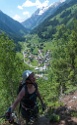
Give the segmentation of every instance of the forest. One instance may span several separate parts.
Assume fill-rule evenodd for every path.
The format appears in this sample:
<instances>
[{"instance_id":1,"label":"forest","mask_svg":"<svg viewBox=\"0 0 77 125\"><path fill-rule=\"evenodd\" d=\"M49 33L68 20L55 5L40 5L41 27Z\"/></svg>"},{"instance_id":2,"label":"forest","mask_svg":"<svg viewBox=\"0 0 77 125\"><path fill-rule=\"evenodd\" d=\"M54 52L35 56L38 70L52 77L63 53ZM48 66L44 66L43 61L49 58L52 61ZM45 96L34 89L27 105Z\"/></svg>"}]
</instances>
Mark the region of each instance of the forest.
<instances>
[{"instance_id":1,"label":"forest","mask_svg":"<svg viewBox=\"0 0 77 125\"><path fill-rule=\"evenodd\" d=\"M24 48L24 43L27 45L29 44L30 49L33 42L35 45L34 50L32 49L28 51L31 53L35 50L37 46L36 45L39 45L39 41L41 41L42 45L44 44L44 47L43 46L42 51L44 48L44 53L47 49L49 49L51 53L51 58L49 67L46 71L46 72L48 79L46 80L42 78L38 78L37 81L43 99L48 107L51 106L56 106L56 107L60 105L59 99L63 94L67 95L71 92L75 91L77 88L77 26L77 20L74 20L72 24L72 30L69 28L68 28L63 24L58 27L57 26L57 31L53 37L53 40L51 39L42 42L42 39L38 37L40 36L35 35L35 37L31 35L29 36L25 36L27 39L27 41L25 42L19 42L19 46L21 46L21 51L17 51L16 46L17 48L17 46L12 39L9 39L4 33L0 34L0 101L1 99L0 106L0 115L3 115L12 102L14 101L17 95L17 89L19 85L20 79L21 81L22 72L27 69L30 69L34 71L35 73L35 70L24 63L23 58L21 55L22 51L25 47ZM52 45L48 48L47 44L50 45L48 44ZM30 37L32 37L32 41L31 42ZM37 54L35 53L34 53L35 55Z\"/></svg>"},{"instance_id":2,"label":"forest","mask_svg":"<svg viewBox=\"0 0 77 125\"><path fill-rule=\"evenodd\" d=\"M57 11L54 15L52 15L37 27L30 32L26 34L25 35L22 42L20 37L18 40L14 38L14 39L11 38L3 32L0 32L0 116L4 115L9 106L13 103L17 96L17 92L20 82L22 79L22 75L23 71L29 69L33 71L35 73L36 77L36 81L39 87L40 92L43 99L47 107L48 111L48 117L51 121L52 115L56 111L58 111L57 108L61 109L61 106L64 106L64 103L60 101L63 97L73 93L77 91L77 6L76 1L73 2L67 6L65 5ZM75 116L77 119L77 110L76 107L72 113L67 113L68 114L64 116L69 116L69 114L71 114L71 116ZM40 112L40 115L43 114L40 103L38 100ZM0 119L0 125L3 125L4 121L3 119ZM19 116L18 110L19 105L16 109L16 112ZM60 120L59 114L56 121ZM70 125L72 125L75 123L70 123ZM62 124L65 125L69 125L68 123L66 124ZM67 110L65 106L63 110L63 112L65 108ZM53 124L56 125L60 125L58 124ZM75 95L74 98L76 98Z\"/></svg>"}]
</instances>

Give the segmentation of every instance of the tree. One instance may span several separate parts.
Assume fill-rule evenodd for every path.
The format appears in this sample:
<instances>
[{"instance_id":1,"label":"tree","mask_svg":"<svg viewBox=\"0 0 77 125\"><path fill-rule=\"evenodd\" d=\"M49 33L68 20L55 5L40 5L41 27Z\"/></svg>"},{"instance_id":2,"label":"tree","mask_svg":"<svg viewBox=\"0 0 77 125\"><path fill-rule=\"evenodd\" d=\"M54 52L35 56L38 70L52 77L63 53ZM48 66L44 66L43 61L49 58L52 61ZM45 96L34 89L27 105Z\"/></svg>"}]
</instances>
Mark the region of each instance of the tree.
<instances>
[{"instance_id":1,"label":"tree","mask_svg":"<svg viewBox=\"0 0 77 125\"><path fill-rule=\"evenodd\" d=\"M53 44L52 47L52 54L51 69L53 71L51 76L55 76L53 77L52 78L52 82L56 83L55 86L56 87L57 87L58 94L60 95L62 91L62 93L63 93L75 90L76 88L76 82L77 78L76 80L77 68L77 62L76 64L77 56L76 58L77 52L77 41L76 43L77 39L77 30L76 26L77 22L74 22L73 25L73 30L67 29L66 26L62 25L61 26L57 28L57 32L55 36L54 41L51 43Z\"/></svg>"},{"instance_id":2,"label":"tree","mask_svg":"<svg viewBox=\"0 0 77 125\"><path fill-rule=\"evenodd\" d=\"M17 57L15 49L16 50L15 46L16 47L13 40L9 39L8 36L7 36L4 34L0 34L0 99L1 97L0 101L1 99L0 107L0 111L6 108L6 106L10 105L12 101L13 101L17 90L16 89L17 84L20 78L20 75L23 69L22 61Z\"/></svg>"}]
</instances>

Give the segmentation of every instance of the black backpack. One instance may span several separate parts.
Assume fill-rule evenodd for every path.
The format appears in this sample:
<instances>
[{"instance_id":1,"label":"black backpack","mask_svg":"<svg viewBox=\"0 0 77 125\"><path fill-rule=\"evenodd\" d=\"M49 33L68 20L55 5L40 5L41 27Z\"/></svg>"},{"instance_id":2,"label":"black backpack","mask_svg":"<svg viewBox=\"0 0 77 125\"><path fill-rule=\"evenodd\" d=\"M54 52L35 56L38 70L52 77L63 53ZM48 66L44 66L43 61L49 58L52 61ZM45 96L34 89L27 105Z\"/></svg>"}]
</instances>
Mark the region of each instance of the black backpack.
<instances>
[{"instance_id":1,"label":"black backpack","mask_svg":"<svg viewBox=\"0 0 77 125\"><path fill-rule=\"evenodd\" d=\"M26 84L21 82L19 86L17 92L17 96L21 90L25 85Z\"/></svg>"}]
</instances>

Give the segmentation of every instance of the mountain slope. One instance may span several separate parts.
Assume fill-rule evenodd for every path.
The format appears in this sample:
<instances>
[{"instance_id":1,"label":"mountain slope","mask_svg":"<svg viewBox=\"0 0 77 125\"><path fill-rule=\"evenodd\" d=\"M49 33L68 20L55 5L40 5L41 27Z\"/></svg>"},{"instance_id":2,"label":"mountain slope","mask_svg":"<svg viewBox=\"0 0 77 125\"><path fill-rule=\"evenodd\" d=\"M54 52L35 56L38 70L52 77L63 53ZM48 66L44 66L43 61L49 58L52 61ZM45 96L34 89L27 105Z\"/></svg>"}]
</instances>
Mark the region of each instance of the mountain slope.
<instances>
[{"instance_id":1,"label":"mountain slope","mask_svg":"<svg viewBox=\"0 0 77 125\"><path fill-rule=\"evenodd\" d=\"M14 20L5 14L1 11L0 12L0 32L4 32L9 36L14 39L20 39L18 40L23 39L20 37L23 37L27 32L26 28L20 23Z\"/></svg>"},{"instance_id":2,"label":"mountain slope","mask_svg":"<svg viewBox=\"0 0 77 125\"><path fill-rule=\"evenodd\" d=\"M23 22L22 23L26 28L30 29L30 30L35 28L36 27L41 23L48 17L56 12L56 11L63 3L62 4L59 0L59 2L57 2L53 4L48 7L44 7L37 10L36 11L30 18Z\"/></svg>"},{"instance_id":3,"label":"mountain slope","mask_svg":"<svg viewBox=\"0 0 77 125\"><path fill-rule=\"evenodd\" d=\"M32 31L33 34L33 32L38 34L40 38L41 36L42 40L43 38L48 39L49 38L53 38L53 34L57 33L56 32L57 25L58 26L62 24L66 24L65 25L70 27L71 29L72 27L72 25L71 24L74 18L76 18L77 20L77 0L65 0L67 1L63 4L64 5L60 7L54 14L49 17L42 23Z\"/></svg>"}]
</instances>

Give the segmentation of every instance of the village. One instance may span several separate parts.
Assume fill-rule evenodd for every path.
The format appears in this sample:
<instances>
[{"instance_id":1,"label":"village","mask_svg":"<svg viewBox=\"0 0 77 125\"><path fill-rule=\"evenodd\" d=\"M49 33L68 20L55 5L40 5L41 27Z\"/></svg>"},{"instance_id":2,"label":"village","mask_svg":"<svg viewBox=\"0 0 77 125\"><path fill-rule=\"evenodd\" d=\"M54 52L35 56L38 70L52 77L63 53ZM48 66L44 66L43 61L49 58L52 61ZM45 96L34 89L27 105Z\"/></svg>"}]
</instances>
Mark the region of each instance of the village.
<instances>
[{"instance_id":1,"label":"village","mask_svg":"<svg viewBox=\"0 0 77 125\"><path fill-rule=\"evenodd\" d=\"M42 50L39 49L38 51L38 55L32 55L34 54L27 52L29 51L23 51L23 57L24 63L25 63L31 67L33 68L36 73L37 76L40 77L44 77L44 76L46 72L49 68L51 64L50 65L51 55L51 51L49 50L48 49L44 55L42 51ZM37 65L32 65L32 61L34 60L37 61ZM45 78L47 79L46 76ZM27 59L27 60L26 61L26 59Z\"/></svg>"}]
</instances>

